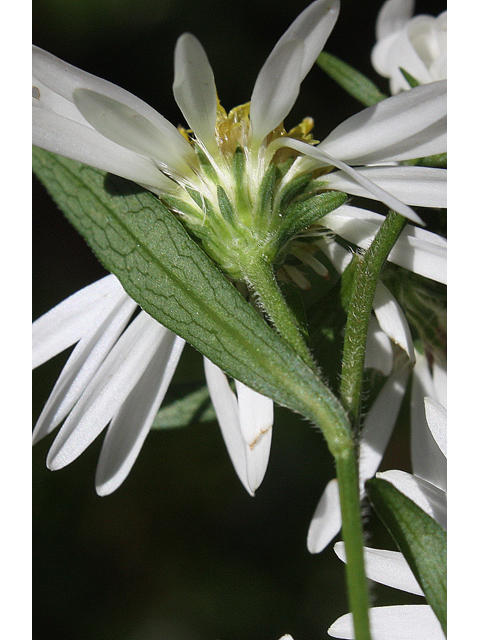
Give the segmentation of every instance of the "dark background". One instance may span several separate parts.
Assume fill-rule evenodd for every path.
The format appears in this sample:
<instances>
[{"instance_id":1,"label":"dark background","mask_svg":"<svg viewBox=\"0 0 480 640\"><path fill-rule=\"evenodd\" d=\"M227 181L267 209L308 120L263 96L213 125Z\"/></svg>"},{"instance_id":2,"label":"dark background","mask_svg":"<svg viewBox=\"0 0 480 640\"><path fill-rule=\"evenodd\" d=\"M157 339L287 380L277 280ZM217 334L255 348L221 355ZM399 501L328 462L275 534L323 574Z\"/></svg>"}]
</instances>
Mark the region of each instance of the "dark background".
<instances>
[{"instance_id":1,"label":"dark background","mask_svg":"<svg viewBox=\"0 0 480 640\"><path fill-rule=\"evenodd\" d=\"M276 408L272 453L266 478L253 499L247 495L234 473L216 423L192 425L185 429L151 433L129 477L113 495L100 499L94 491L94 474L100 443L94 443L76 462L55 474L45 469L45 457L54 436L48 437L34 448L34 640L277 640L286 632L298 640L327 639L326 628L347 609L342 566L330 547L320 555L311 556L305 547L309 522L326 482L333 476L333 467L321 435L288 411ZM307 3L283 0L206 1L176 0L33 0L33 42L74 65L121 85L149 103L175 124L184 124L172 94L174 42L182 32L191 31L202 41L214 70L220 99L226 110L249 100L257 72L280 36ZM105 273L83 241L63 218L39 184L34 181L33 240L34 318ZM368 56L375 41L374 24L381 2L343 1L340 18L325 48L372 77L386 93L389 85L372 70ZM288 129L307 115L315 117L315 138L320 139L360 106L315 67L302 85L301 94L286 123ZM66 357L61 355L34 372L34 419L38 416ZM189 348L182 358L174 384L203 381L201 357ZM399 427L382 468L403 464L409 433ZM375 587L375 604L400 603L403 596L390 588ZM392 545L370 514L371 545ZM417 2L417 13L437 14L444 9L444 2ZM417 602L413 596L402 601Z\"/></svg>"}]
</instances>

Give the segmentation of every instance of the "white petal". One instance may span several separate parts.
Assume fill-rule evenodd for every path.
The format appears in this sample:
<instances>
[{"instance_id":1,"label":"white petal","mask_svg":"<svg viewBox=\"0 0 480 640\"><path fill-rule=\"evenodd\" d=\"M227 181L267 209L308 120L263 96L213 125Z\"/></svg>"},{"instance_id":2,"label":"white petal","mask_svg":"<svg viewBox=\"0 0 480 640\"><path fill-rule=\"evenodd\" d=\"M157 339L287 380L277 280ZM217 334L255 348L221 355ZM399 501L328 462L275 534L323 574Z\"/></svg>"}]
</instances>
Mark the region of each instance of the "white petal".
<instances>
[{"instance_id":1,"label":"white petal","mask_svg":"<svg viewBox=\"0 0 480 640\"><path fill-rule=\"evenodd\" d=\"M380 40L390 34L400 30L406 24L413 14L414 4L414 0L387 0L382 6L377 18L376 27L376 39Z\"/></svg>"},{"instance_id":2,"label":"white petal","mask_svg":"<svg viewBox=\"0 0 480 640\"><path fill-rule=\"evenodd\" d=\"M249 446L253 448L262 434L264 434L273 427L273 401L251 389L239 381L235 381L238 401L239 411L240 428L245 441Z\"/></svg>"},{"instance_id":3,"label":"white petal","mask_svg":"<svg viewBox=\"0 0 480 640\"><path fill-rule=\"evenodd\" d=\"M48 454L47 465L51 470L57 470L67 465L80 455L93 441L114 416L143 373L163 335L167 330L142 311L137 318L132 322L117 342L108 356L89 384L82 396L73 409L58 434Z\"/></svg>"},{"instance_id":4,"label":"white petal","mask_svg":"<svg viewBox=\"0 0 480 640\"><path fill-rule=\"evenodd\" d=\"M382 584L410 593L418 595L424 595L422 590L402 553L388 550L370 548L364 547L365 566L367 578L376 582ZM337 542L334 546L334 550L338 557L344 562L346 562L345 542Z\"/></svg>"},{"instance_id":5,"label":"white petal","mask_svg":"<svg viewBox=\"0 0 480 640\"><path fill-rule=\"evenodd\" d=\"M408 323L400 306L394 297L383 283L378 281L373 302L373 309L382 330L388 335L390 339L401 347L406 353L411 361L415 362L415 357L413 341Z\"/></svg>"},{"instance_id":6,"label":"white petal","mask_svg":"<svg viewBox=\"0 0 480 640\"><path fill-rule=\"evenodd\" d=\"M115 102L124 105L148 121L163 134L164 138L168 140L173 148L177 148L179 153L183 156L194 155L187 142L174 126L150 106L129 92L107 81L79 69L42 50L37 47L33 47L33 76L51 90L68 101L74 103L74 92L79 89L86 89L110 99Z\"/></svg>"},{"instance_id":7,"label":"white petal","mask_svg":"<svg viewBox=\"0 0 480 640\"><path fill-rule=\"evenodd\" d=\"M98 322L87 335L82 338L67 361L38 420L33 433L33 444L57 427L67 415L80 397L125 327L128 321L137 307L136 303L122 290L115 296L111 295L107 301L111 304L103 305L104 315L98 318Z\"/></svg>"},{"instance_id":8,"label":"white petal","mask_svg":"<svg viewBox=\"0 0 480 640\"><path fill-rule=\"evenodd\" d=\"M268 465L272 435L273 415L273 401L235 380L237 395L240 431L249 449L247 452L247 475L249 487L254 491L258 488L263 480Z\"/></svg>"},{"instance_id":9,"label":"white petal","mask_svg":"<svg viewBox=\"0 0 480 640\"><path fill-rule=\"evenodd\" d=\"M248 446L246 450L246 458L247 478L248 486L253 493L258 489L264 478L267 468L269 460L272 436L272 429L270 428L267 432L260 435L256 443L253 447Z\"/></svg>"},{"instance_id":10,"label":"white petal","mask_svg":"<svg viewBox=\"0 0 480 640\"><path fill-rule=\"evenodd\" d=\"M441 626L432 609L427 605L399 605L397 606L375 607L369 611L370 619L372 640L445 640ZM329 636L350 640L354 639L352 614L346 614L337 620L328 630Z\"/></svg>"},{"instance_id":11,"label":"white petal","mask_svg":"<svg viewBox=\"0 0 480 640\"><path fill-rule=\"evenodd\" d=\"M33 107L33 144L46 150L66 157L135 182L147 188L159 190L170 191L174 185L171 180L164 176L151 159L144 157L113 142L94 129L64 117L54 112L38 107Z\"/></svg>"},{"instance_id":12,"label":"white petal","mask_svg":"<svg viewBox=\"0 0 480 640\"><path fill-rule=\"evenodd\" d=\"M390 375L393 364L393 350L392 343L386 334L380 327L376 318L372 314L369 324L367 338L365 356L365 368L374 368L382 372L386 376Z\"/></svg>"},{"instance_id":13,"label":"white petal","mask_svg":"<svg viewBox=\"0 0 480 640\"><path fill-rule=\"evenodd\" d=\"M443 45L446 45L446 37L445 42L441 42L438 37L438 27L437 18L429 15L417 15L406 26L406 31L409 39L416 52L418 57L428 71L431 66L437 58L442 53ZM429 81L430 74L425 78L423 77L413 76L422 83ZM446 30L444 35L446 36Z\"/></svg>"},{"instance_id":14,"label":"white petal","mask_svg":"<svg viewBox=\"0 0 480 640\"><path fill-rule=\"evenodd\" d=\"M42 316L33 323L33 368L39 366L78 341L83 336L96 327L99 316L103 315L103 301L114 293L123 292L123 288L115 276L109 275L70 296L58 305Z\"/></svg>"},{"instance_id":15,"label":"white petal","mask_svg":"<svg viewBox=\"0 0 480 640\"><path fill-rule=\"evenodd\" d=\"M430 207L447 207L447 170L434 168L413 166L390 166L388 167L371 167L361 168L356 171L407 204L412 205ZM342 171L329 174L321 179L328 181L330 187L354 195L366 197L370 197L374 195Z\"/></svg>"},{"instance_id":16,"label":"white petal","mask_svg":"<svg viewBox=\"0 0 480 640\"><path fill-rule=\"evenodd\" d=\"M405 160L445 152L446 148L446 81L440 81L417 87L386 99L371 107L365 109L349 118L333 130L318 146L320 150L349 164L360 165L396 160Z\"/></svg>"},{"instance_id":17,"label":"white petal","mask_svg":"<svg viewBox=\"0 0 480 640\"><path fill-rule=\"evenodd\" d=\"M290 111L298 95L301 83L319 55L336 22L339 11L339 0L318 0L308 6L296 19L278 42L260 71L252 93L250 115L254 136L259 142L271 131L284 120Z\"/></svg>"},{"instance_id":18,"label":"white petal","mask_svg":"<svg viewBox=\"0 0 480 640\"><path fill-rule=\"evenodd\" d=\"M433 518L445 529L447 528L447 499L445 491L422 479L405 472L398 470L389 470L389 471L378 473L377 477L382 478L388 481L396 487L400 491L418 505L422 510Z\"/></svg>"},{"instance_id":19,"label":"white petal","mask_svg":"<svg viewBox=\"0 0 480 640\"><path fill-rule=\"evenodd\" d=\"M435 33L430 42L434 41L434 48L435 50L432 57L432 62L430 65L430 71L434 79L447 79L447 11L445 11L436 18L435 25Z\"/></svg>"},{"instance_id":20,"label":"white petal","mask_svg":"<svg viewBox=\"0 0 480 640\"><path fill-rule=\"evenodd\" d=\"M440 50L445 50L447 46L447 28L448 24L447 15L447 10L438 15L436 19L437 36L439 44Z\"/></svg>"},{"instance_id":21,"label":"white petal","mask_svg":"<svg viewBox=\"0 0 480 640\"><path fill-rule=\"evenodd\" d=\"M396 242L388 258L392 262L419 274L439 282L446 283L447 271L447 245L446 240L438 235L410 225L406 225ZM365 249L369 247L380 226L385 219L383 215L348 205L343 205L332 213L328 214L321 219L322 224L347 240Z\"/></svg>"},{"instance_id":22,"label":"white petal","mask_svg":"<svg viewBox=\"0 0 480 640\"><path fill-rule=\"evenodd\" d=\"M379 74L390 79L390 89L393 96L401 91L410 89L410 85L400 70L400 68L412 69L417 67L419 61L418 56L405 33L397 32L386 37L376 44L372 51L371 59L372 65ZM428 81L432 81L431 77Z\"/></svg>"},{"instance_id":23,"label":"white petal","mask_svg":"<svg viewBox=\"0 0 480 640\"><path fill-rule=\"evenodd\" d=\"M310 553L318 553L322 551L340 531L342 522L337 479L332 479L327 485L318 504L309 527L307 539L307 547Z\"/></svg>"},{"instance_id":24,"label":"white petal","mask_svg":"<svg viewBox=\"0 0 480 640\"><path fill-rule=\"evenodd\" d=\"M53 91L38 79L38 78L32 77L32 107L55 113L57 115L87 127L92 128L81 114L75 104ZM35 131L32 132L35 136Z\"/></svg>"},{"instance_id":25,"label":"white petal","mask_svg":"<svg viewBox=\"0 0 480 640\"><path fill-rule=\"evenodd\" d=\"M175 128L170 129L173 125L164 126L160 129L148 119L132 108L108 96L88 89L78 88L73 93L73 99L80 112L93 127L104 136L116 144L129 150L152 159L162 168L173 174L181 175L190 173L189 161L193 161L193 152L187 142Z\"/></svg>"},{"instance_id":26,"label":"white petal","mask_svg":"<svg viewBox=\"0 0 480 640\"><path fill-rule=\"evenodd\" d=\"M411 220L419 224L424 225L420 217L408 206L370 180L357 170L347 165L343 161L324 152L320 145L313 146L301 141L286 137L282 137L276 139L269 147L272 151L276 148L287 147L294 149L302 153L306 156L316 159L322 165L328 165L336 167L348 175L376 199L381 201L390 208Z\"/></svg>"},{"instance_id":27,"label":"white petal","mask_svg":"<svg viewBox=\"0 0 480 640\"><path fill-rule=\"evenodd\" d=\"M432 398L428 397L424 398L426 416L427 422L431 432L437 444L445 457L447 456L447 413L445 408L438 402Z\"/></svg>"},{"instance_id":28,"label":"white petal","mask_svg":"<svg viewBox=\"0 0 480 640\"><path fill-rule=\"evenodd\" d=\"M435 441L426 421L424 400L425 396L435 397L435 390L432 377L427 359L424 355L417 354L417 359L413 372L411 399L411 456L413 473L417 476L443 490L447 488L447 463L446 458Z\"/></svg>"},{"instance_id":29,"label":"white petal","mask_svg":"<svg viewBox=\"0 0 480 640\"><path fill-rule=\"evenodd\" d=\"M304 44L304 55L301 72L303 79L311 68L324 46L337 20L340 8L340 2L337 0L317 0L309 5L294 21L277 43L269 57L270 60L275 57L276 49L280 47L283 43L292 40L301 40Z\"/></svg>"},{"instance_id":30,"label":"white petal","mask_svg":"<svg viewBox=\"0 0 480 640\"><path fill-rule=\"evenodd\" d=\"M291 109L298 96L300 84L289 80L300 75L304 46L301 41L293 40L283 43L277 50L274 59L269 58L260 72L252 94L250 109L250 119L254 138L258 144L277 126L282 122Z\"/></svg>"},{"instance_id":31,"label":"white petal","mask_svg":"<svg viewBox=\"0 0 480 640\"><path fill-rule=\"evenodd\" d=\"M384 384L367 415L362 430L359 449L359 471L361 492L363 496L363 486L365 481L374 475L382 459L397 419L401 404L404 397L409 374L409 367L404 367L394 371Z\"/></svg>"},{"instance_id":32,"label":"white petal","mask_svg":"<svg viewBox=\"0 0 480 640\"><path fill-rule=\"evenodd\" d=\"M203 142L212 155L217 155L218 149L215 137L215 130L217 103L214 75L205 52L199 41L191 34L185 33L177 41L174 57L174 65L175 73L173 91L176 101L190 127L194 132L197 138Z\"/></svg>"},{"instance_id":33,"label":"white petal","mask_svg":"<svg viewBox=\"0 0 480 640\"><path fill-rule=\"evenodd\" d=\"M433 383L435 391L435 395L434 398L447 410L447 365L445 361L443 361L437 356L433 363Z\"/></svg>"},{"instance_id":34,"label":"white petal","mask_svg":"<svg viewBox=\"0 0 480 640\"><path fill-rule=\"evenodd\" d=\"M422 49L425 41L432 40L432 36L436 30L435 25L436 19L431 16L422 15L411 20L400 31L384 39L377 44L372 52L372 64L379 74L390 78L390 84L393 95L401 90L410 90L410 85L401 72L401 68L405 69L422 85L442 78L433 76L430 70L431 60Z\"/></svg>"},{"instance_id":35,"label":"white petal","mask_svg":"<svg viewBox=\"0 0 480 640\"><path fill-rule=\"evenodd\" d=\"M328 279L329 275L329 271L319 260L306 250L299 248L291 248L290 253L294 255L300 259L302 263L309 266L319 275L324 278Z\"/></svg>"},{"instance_id":36,"label":"white petal","mask_svg":"<svg viewBox=\"0 0 480 640\"><path fill-rule=\"evenodd\" d=\"M353 257L353 252L346 249L336 242L331 239L321 238L315 242L321 250L330 260L339 274L343 273L343 272L350 262Z\"/></svg>"},{"instance_id":37,"label":"white petal","mask_svg":"<svg viewBox=\"0 0 480 640\"><path fill-rule=\"evenodd\" d=\"M160 406L174 374L185 343L185 341L166 329L163 336L147 368L125 401L108 428L100 454L96 475L96 485L97 493L102 496L109 494L116 490L128 475L138 455Z\"/></svg>"},{"instance_id":38,"label":"white petal","mask_svg":"<svg viewBox=\"0 0 480 640\"><path fill-rule=\"evenodd\" d=\"M227 377L219 368L206 358L204 358L204 364L206 379L215 413L231 460L238 477L250 495L254 495L254 491L250 488L247 475L247 451L248 447L243 438L240 428L237 398L229 386Z\"/></svg>"}]
</instances>

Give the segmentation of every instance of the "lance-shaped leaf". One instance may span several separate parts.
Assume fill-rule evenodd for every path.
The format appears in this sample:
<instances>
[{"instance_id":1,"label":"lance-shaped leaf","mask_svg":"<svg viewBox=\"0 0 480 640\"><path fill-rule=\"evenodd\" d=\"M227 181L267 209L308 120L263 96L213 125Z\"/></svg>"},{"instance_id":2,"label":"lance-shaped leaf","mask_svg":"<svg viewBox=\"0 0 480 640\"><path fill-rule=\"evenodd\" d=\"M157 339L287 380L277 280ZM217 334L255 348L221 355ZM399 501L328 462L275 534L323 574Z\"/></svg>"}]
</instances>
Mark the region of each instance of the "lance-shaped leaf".
<instances>
[{"instance_id":1,"label":"lance-shaped leaf","mask_svg":"<svg viewBox=\"0 0 480 640\"><path fill-rule=\"evenodd\" d=\"M424 592L428 602L439 620L445 633L447 624L446 592L447 586L446 566L447 538L445 530L416 504L402 493L393 485L385 480L378 478L374 478L366 482L367 494L375 509L386 526L406 559L411 569Z\"/></svg>"},{"instance_id":2,"label":"lance-shaped leaf","mask_svg":"<svg viewBox=\"0 0 480 640\"><path fill-rule=\"evenodd\" d=\"M334 456L342 450L346 440L350 445L350 430L348 420L339 402L320 380L316 374L254 310L186 232L180 221L152 193L141 190L137 186L76 162L39 149L34 149L34 170L66 217L83 236L103 265L118 277L128 294L148 313L162 324L186 340L229 375L250 387L312 420L321 427Z\"/></svg>"},{"instance_id":3,"label":"lance-shaped leaf","mask_svg":"<svg viewBox=\"0 0 480 640\"><path fill-rule=\"evenodd\" d=\"M194 421L199 422L206 422L211 420L215 420L215 413L211 403L208 387L205 385L200 388L169 404L161 408L157 414L152 425L151 429L167 429L187 426Z\"/></svg>"},{"instance_id":4,"label":"lance-shaped leaf","mask_svg":"<svg viewBox=\"0 0 480 640\"><path fill-rule=\"evenodd\" d=\"M349 65L332 54L322 51L317 59L317 64L335 81L351 95L365 106L371 106L388 97L386 94L382 93L374 83L360 72Z\"/></svg>"}]
</instances>

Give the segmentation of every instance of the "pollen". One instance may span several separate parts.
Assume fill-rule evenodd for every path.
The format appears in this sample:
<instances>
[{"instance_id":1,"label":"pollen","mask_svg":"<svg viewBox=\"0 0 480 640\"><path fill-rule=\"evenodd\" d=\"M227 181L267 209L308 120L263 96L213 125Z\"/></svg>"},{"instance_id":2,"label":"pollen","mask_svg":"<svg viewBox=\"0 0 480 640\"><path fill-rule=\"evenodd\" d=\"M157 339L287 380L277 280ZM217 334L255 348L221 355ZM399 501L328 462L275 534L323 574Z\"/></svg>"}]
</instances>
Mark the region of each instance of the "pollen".
<instances>
[{"instance_id":1,"label":"pollen","mask_svg":"<svg viewBox=\"0 0 480 640\"><path fill-rule=\"evenodd\" d=\"M218 101L217 106L217 116L215 128L217 143L222 152L228 157L232 157L238 146L243 147L247 147L251 136L251 131L249 115L250 107L250 103L246 103L233 108L228 114Z\"/></svg>"}]
</instances>

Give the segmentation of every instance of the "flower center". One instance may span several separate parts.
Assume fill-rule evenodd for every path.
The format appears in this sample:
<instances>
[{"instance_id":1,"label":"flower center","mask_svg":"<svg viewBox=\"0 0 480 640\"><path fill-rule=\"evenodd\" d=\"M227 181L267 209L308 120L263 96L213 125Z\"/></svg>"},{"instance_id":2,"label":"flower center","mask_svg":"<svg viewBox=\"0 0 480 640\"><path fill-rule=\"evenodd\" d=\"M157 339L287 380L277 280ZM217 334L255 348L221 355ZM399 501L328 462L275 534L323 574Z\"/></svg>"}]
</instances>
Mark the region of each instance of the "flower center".
<instances>
[{"instance_id":1,"label":"flower center","mask_svg":"<svg viewBox=\"0 0 480 640\"><path fill-rule=\"evenodd\" d=\"M261 261L275 266L284 256L290 243L296 235L325 214L344 203L346 195L328 190L326 184L316 179L316 174L297 161L299 153L287 147L269 146L273 141L283 137L293 138L309 144L317 143L312 137L313 120L307 117L297 126L287 133L282 124L269 134L258 149L252 147L249 113L249 103L235 107L228 114L218 102L215 132L218 152L214 157L190 131L180 130L195 150L197 161L192 177L187 178L174 195L162 195L163 202L182 218L187 227L200 239L205 250L229 276L236 280L242 280L249 271L249 265Z\"/></svg>"}]
</instances>

